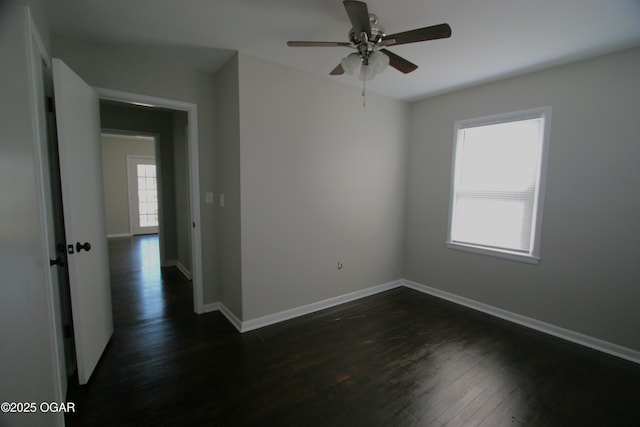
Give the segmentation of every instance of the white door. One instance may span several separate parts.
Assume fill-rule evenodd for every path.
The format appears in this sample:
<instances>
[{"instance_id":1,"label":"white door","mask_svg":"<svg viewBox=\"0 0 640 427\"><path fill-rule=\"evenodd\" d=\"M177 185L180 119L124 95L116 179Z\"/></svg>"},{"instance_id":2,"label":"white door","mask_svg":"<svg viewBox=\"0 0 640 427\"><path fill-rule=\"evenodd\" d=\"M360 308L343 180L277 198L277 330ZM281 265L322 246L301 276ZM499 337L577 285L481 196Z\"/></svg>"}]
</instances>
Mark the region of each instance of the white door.
<instances>
[{"instance_id":1,"label":"white door","mask_svg":"<svg viewBox=\"0 0 640 427\"><path fill-rule=\"evenodd\" d=\"M108 255L104 207L100 137L99 103L97 94L62 61L54 58L52 62L53 68L55 104L58 137L60 170L72 309L79 384L87 383L113 332Z\"/></svg>"},{"instance_id":2,"label":"white door","mask_svg":"<svg viewBox=\"0 0 640 427\"><path fill-rule=\"evenodd\" d=\"M128 170L128 181L130 220L132 234L136 235L147 234L158 234L158 200L155 158L146 156L127 156Z\"/></svg>"}]
</instances>

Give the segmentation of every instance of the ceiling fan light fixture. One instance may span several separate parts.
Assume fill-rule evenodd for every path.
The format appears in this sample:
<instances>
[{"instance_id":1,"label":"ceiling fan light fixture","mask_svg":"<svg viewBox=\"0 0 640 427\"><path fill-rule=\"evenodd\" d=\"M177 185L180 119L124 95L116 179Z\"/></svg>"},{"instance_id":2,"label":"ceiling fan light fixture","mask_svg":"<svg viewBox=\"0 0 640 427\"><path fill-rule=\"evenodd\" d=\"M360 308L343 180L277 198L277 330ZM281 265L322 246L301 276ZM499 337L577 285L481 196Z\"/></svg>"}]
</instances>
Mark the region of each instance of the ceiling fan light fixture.
<instances>
[{"instance_id":1,"label":"ceiling fan light fixture","mask_svg":"<svg viewBox=\"0 0 640 427\"><path fill-rule=\"evenodd\" d=\"M359 78L362 81L368 81L372 80L375 76L375 71L373 67L374 66L362 64L360 71Z\"/></svg>"},{"instance_id":2,"label":"ceiling fan light fixture","mask_svg":"<svg viewBox=\"0 0 640 427\"><path fill-rule=\"evenodd\" d=\"M370 54L367 61L362 63L360 70L359 79L362 81L369 81L373 79L376 75L384 71L389 64L389 57L381 52L375 51Z\"/></svg>"},{"instance_id":3,"label":"ceiling fan light fixture","mask_svg":"<svg viewBox=\"0 0 640 427\"><path fill-rule=\"evenodd\" d=\"M360 54L356 53L352 53L341 60L341 65L345 72L349 75L353 75L361 64Z\"/></svg>"},{"instance_id":4,"label":"ceiling fan light fixture","mask_svg":"<svg viewBox=\"0 0 640 427\"><path fill-rule=\"evenodd\" d=\"M386 55L378 51L374 51L369 57L369 65L373 67L376 74L378 74L382 72L386 69L389 64L389 57Z\"/></svg>"}]
</instances>

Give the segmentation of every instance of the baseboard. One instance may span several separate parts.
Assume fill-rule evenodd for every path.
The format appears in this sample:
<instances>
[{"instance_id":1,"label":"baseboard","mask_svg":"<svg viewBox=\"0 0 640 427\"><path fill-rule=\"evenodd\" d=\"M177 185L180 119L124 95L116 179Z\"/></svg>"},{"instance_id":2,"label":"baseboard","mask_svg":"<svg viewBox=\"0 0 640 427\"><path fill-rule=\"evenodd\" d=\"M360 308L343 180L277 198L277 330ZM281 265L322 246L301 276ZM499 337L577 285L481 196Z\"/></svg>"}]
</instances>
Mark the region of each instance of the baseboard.
<instances>
[{"instance_id":1,"label":"baseboard","mask_svg":"<svg viewBox=\"0 0 640 427\"><path fill-rule=\"evenodd\" d=\"M402 281L397 280L339 296L287 310L242 322L239 329L242 332L246 332L312 313L369 296L395 288L402 286Z\"/></svg>"},{"instance_id":2,"label":"baseboard","mask_svg":"<svg viewBox=\"0 0 640 427\"><path fill-rule=\"evenodd\" d=\"M189 280L192 280L192 276L190 271L179 261L176 261L175 267Z\"/></svg>"},{"instance_id":3,"label":"baseboard","mask_svg":"<svg viewBox=\"0 0 640 427\"><path fill-rule=\"evenodd\" d=\"M215 302L213 303L205 304L203 308L203 313L208 313L216 311L220 311L235 328L240 332L242 332L242 323L223 303L219 302Z\"/></svg>"},{"instance_id":4,"label":"baseboard","mask_svg":"<svg viewBox=\"0 0 640 427\"><path fill-rule=\"evenodd\" d=\"M176 267L188 280L192 280L192 276L189 270L178 260L168 260L161 264L163 268L170 267Z\"/></svg>"},{"instance_id":5,"label":"baseboard","mask_svg":"<svg viewBox=\"0 0 640 427\"><path fill-rule=\"evenodd\" d=\"M115 238L119 238L132 237L132 234L130 233L116 233L114 234L109 234L107 235L107 239Z\"/></svg>"},{"instance_id":6,"label":"baseboard","mask_svg":"<svg viewBox=\"0 0 640 427\"><path fill-rule=\"evenodd\" d=\"M215 302L213 303L205 304L203 307L203 312L201 313L208 313L220 310L221 303L217 302Z\"/></svg>"},{"instance_id":7,"label":"baseboard","mask_svg":"<svg viewBox=\"0 0 640 427\"><path fill-rule=\"evenodd\" d=\"M508 321L541 332L587 347L636 363L640 364L640 352L629 348L570 330L538 320L460 296L408 280L401 280L404 286L426 294L452 302Z\"/></svg>"},{"instance_id":8,"label":"baseboard","mask_svg":"<svg viewBox=\"0 0 640 427\"><path fill-rule=\"evenodd\" d=\"M629 348L580 333L483 303L405 279L401 279L336 297L257 318L246 321L242 321L223 304L219 302L204 305L204 312L220 311L239 332L243 333L312 313L402 286L442 299L461 305L552 336L636 363L640 365L640 352Z\"/></svg>"},{"instance_id":9,"label":"baseboard","mask_svg":"<svg viewBox=\"0 0 640 427\"><path fill-rule=\"evenodd\" d=\"M230 310L224 305L225 304L220 303L220 311L235 328L240 332L244 332L242 329L242 323L240 319Z\"/></svg>"}]
</instances>

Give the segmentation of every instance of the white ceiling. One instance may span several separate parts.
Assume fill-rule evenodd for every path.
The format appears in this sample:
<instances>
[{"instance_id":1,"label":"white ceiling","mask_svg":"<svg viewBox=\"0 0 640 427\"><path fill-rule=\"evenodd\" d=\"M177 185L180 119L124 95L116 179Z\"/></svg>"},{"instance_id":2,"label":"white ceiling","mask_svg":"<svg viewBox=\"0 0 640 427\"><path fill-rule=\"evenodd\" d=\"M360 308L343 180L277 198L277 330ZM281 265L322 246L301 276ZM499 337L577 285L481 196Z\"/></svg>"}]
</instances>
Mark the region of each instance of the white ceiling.
<instances>
[{"instance_id":1,"label":"white ceiling","mask_svg":"<svg viewBox=\"0 0 640 427\"><path fill-rule=\"evenodd\" d=\"M369 90L402 100L413 100L451 90L630 47L640 45L640 0L368 0L369 12L377 14L389 34L447 22L452 28L452 38L400 46L389 49L420 66L415 72L405 75L390 68L366 85ZM44 0L53 36L75 37L107 43L149 47L158 51L179 53L181 60L190 62L193 66L215 71L230 57L232 51L238 51L354 85L361 86L356 76L335 76L327 75L351 49L341 47L323 48L286 47L287 40L347 41L350 23L340 0Z\"/></svg>"}]
</instances>

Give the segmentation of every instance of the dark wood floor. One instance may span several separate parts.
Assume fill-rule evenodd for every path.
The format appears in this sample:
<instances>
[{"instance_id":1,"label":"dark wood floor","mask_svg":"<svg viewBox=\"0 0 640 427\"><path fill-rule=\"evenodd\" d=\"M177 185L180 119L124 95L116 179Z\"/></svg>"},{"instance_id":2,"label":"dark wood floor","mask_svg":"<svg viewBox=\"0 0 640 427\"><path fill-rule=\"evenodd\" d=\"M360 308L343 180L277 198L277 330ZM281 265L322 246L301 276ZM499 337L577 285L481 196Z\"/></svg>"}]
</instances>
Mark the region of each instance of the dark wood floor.
<instances>
[{"instance_id":1,"label":"dark wood floor","mask_svg":"<svg viewBox=\"0 0 640 427\"><path fill-rule=\"evenodd\" d=\"M78 413L66 416L68 426L512 426L640 426L640 365L636 365L478 313L406 288L397 289L241 335L217 312L199 316L192 313L192 289L177 270L160 271L157 259L157 240L153 237L114 240L110 242L115 331L107 352L88 386L70 388L69 400L76 402Z\"/></svg>"}]
</instances>

